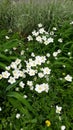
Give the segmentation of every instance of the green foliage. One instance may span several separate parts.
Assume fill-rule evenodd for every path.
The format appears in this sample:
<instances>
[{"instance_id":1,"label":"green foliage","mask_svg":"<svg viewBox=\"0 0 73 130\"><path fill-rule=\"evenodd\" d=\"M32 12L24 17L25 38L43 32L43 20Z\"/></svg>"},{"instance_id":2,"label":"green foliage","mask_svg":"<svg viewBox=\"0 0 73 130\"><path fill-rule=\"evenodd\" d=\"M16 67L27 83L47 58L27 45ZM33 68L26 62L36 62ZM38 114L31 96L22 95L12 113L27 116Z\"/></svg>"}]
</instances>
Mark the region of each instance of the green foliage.
<instances>
[{"instance_id":1,"label":"green foliage","mask_svg":"<svg viewBox=\"0 0 73 130\"><path fill-rule=\"evenodd\" d=\"M1 22L0 24L1 28L10 28L8 29L12 28L13 30L17 30L23 34L25 35L29 33L34 29L32 28L36 28L36 25L41 22L45 27L46 25L46 28L56 25L57 26L60 22L60 25L61 23L62 25L65 20L65 19L69 20L69 21L73 19L73 1L71 0L50 0L45 2L45 0L42 1L44 2L39 1L39 2L35 1L32 1L30 4L28 1L27 5L24 1L22 2L17 2L6 0L2 0L0 3L0 22ZM38 3L40 3L41 2L41 4Z\"/></svg>"},{"instance_id":2,"label":"green foliage","mask_svg":"<svg viewBox=\"0 0 73 130\"><path fill-rule=\"evenodd\" d=\"M0 17L1 21L0 26L1 26L0 35L0 122L1 122L0 126L0 130L60 130L63 125L66 127L66 130L72 130L73 128L73 73L73 24L71 20L72 18L72 5L73 1L50 1L50 3L46 5L46 4L41 6L37 6L33 4L33 6L29 4L26 5L22 3L18 3L13 5L7 0L8 1L4 0L0 2ZM46 45L42 43L36 41L36 37L32 36L33 40L27 41L27 35L29 32L31 36L31 30L35 29L39 32L37 28L37 23L40 23L39 22L43 23L48 34L39 34L41 37L44 36L53 38L53 42ZM33 76L29 75L29 72L26 71L29 66L27 68L27 62L28 64L30 60L31 61L31 65L38 55L39 57L45 56L47 60L45 62L40 65L39 64L40 60L35 68L35 66L32 67L33 70L37 70L37 73ZM10 76L13 76L13 71L16 70L17 72L19 67L20 72L24 72L24 75L18 78L16 78L14 83L8 82L8 81L10 77L6 78L1 78L2 74L2 72L6 72L5 71L9 72ZM44 91L43 90L40 94L39 92L40 90L36 91L35 86L38 84L44 84L42 83L48 84L49 88L48 92ZM45 68L47 67L51 70L50 74L46 75L44 75L41 79L38 75L39 72L42 72L41 68ZM11 68L11 62L15 64L17 59L19 60L17 63L17 68L16 68ZM27 81L32 81L33 85L30 87L27 83ZM62 110L57 112L57 106L62 108ZM44 122L47 120L50 122L49 126ZM65 79L67 75L71 76L67 79ZM59 50L59 52L56 57L55 55L57 51L58 52ZM56 26L56 31L52 28ZM23 81L24 84L21 85L19 84ZM8 71L6 67L10 67ZM14 32L14 29L19 31ZM51 54L48 57L47 54ZM54 32L53 36L51 33ZM18 76L18 72L16 76Z\"/></svg>"}]
</instances>

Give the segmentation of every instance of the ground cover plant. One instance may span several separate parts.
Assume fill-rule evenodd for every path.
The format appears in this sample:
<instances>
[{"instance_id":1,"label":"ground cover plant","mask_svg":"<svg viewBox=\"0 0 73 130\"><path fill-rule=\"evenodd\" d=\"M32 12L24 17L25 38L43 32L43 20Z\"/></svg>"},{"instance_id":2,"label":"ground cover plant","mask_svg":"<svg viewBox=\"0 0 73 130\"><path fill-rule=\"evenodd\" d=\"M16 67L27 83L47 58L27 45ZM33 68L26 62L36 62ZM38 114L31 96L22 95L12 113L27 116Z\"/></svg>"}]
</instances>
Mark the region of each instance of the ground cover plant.
<instances>
[{"instance_id":1,"label":"ground cover plant","mask_svg":"<svg viewBox=\"0 0 73 130\"><path fill-rule=\"evenodd\" d=\"M73 23L72 20L69 24L69 22L65 22L65 24L60 28L53 27L49 30L45 30L45 29L41 23L37 25L37 29L32 31L30 35L29 34L26 41L26 38L24 43L24 40L20 38L19 34L14 34L11 30L7 32L5 31L0 33L1 39L3 39L1 46L1 50L0 57L1 57L0 64L1 69L0 78L0 99L1 103L0 110L0 121L1 119L0 129L5 130L9 129L10 130L43 130L61 130L68 130L72 130L73 126L72 121L73 123L73 103L72 105L73 97L73 79L72 81L73 75L73 66L72 68L73 60L73 36L72 38L73 30ZM9 43L11 43L11 47L10 48ZM7 48L3 47L7 45Z\"/></svg>"},{"instance_id":2,"label":"ground cover plant","mask_svg":"<svg viewBox=\"0 0 73 130\"><path fill-rule=\"evenodd\" d=\"M2 0L4 1L0 1L0 130L73 130L73 13L72 9L73 5L73 1L71 0L57 1L53 0L44 2L43 0L41 5L39 5L40 0L36 2L31 0L31 3L26 5L24 2L15 2L7 0Z\"/></svg>"}]
</instances>

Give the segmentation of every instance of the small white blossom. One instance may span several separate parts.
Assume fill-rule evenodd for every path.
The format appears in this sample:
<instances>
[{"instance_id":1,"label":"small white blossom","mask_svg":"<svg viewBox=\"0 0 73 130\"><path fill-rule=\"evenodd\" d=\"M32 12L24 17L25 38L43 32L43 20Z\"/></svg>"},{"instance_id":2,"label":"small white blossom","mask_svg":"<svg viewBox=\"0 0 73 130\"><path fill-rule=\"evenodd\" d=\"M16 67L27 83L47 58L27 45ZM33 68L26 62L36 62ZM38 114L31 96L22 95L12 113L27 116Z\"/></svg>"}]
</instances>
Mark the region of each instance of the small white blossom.
<instances>
[{"instance_id":1,"label":"small white blossom","mask_svg":"<svg viewBox=\"0 0 73 130\"><path fill-rule=\"evenodd\" d=\"M8 49L5 49L4 52L8 52Z\"/></svg>"},{"instance_id":2,"label":"small white blossom","mask_svg":"<svg viewBox=\"0 0 73 130\"><path fill-rule=\"evenodd\" d=\"M29 86L33 86L33 81L27 81L27 85Z\"/></svg>"},{"instance_id":3,"label":"small white blossom","mask_svg":"<svg viewBox=\"0 0 73 130\"><path fill-rule=\"evenodd\" d=\"M52 37L54 35L54 31L51 31L50 34Z\"/></svg>"},{"instance_id":4,"label":"small white blossom","mask_svg":"<svg viewBox=\"0 0 73 130\"><path fill-rule=\"evenodd\" d=\"M70 25L73 25L73 20L71 23L70 21Z\"/></svg>"},{"instance_id":5,"label":"small white blossom","mask_svg":"<svg viewBox=\"0 0 73 130\"><path fill-rule=\"evenodd\" d=\"M10 39L9 36L5 36L5 37L8 41Z\"/></svg>"},{"instance_id":6,"label":"small white blossom","mask_svg":"<svg viewBox=\"0 0 73 130\"><path fill-rule=\"evenodd\" d=\"M13 46L13 50L16 50L18 48L14 47Z\"/></svg>"},{"instance_id":7,"label":"small white blossom","mask_svg":"<svg viewBox=\"0 0 73 130\"><path fill-rule=\"evenodd\" d=\"M72 52L68 52L68 55L72 54L70 53Z\"/></svg>"},{"instance_id":8,"label":"small white blossom","mask_svg":"<svg viewBox=\"0 0 73 130\"><path fill-rule=\"evenodd\" d=\"M44 28L40 28L39 31L40 34L46 33L45 32Z\"/></svg>"},{"instance_id":9,"label":"small white blossom","mask_svg":"<svg viewBox=\"0 0 73 130\"><path fill-rule=\"evenodd\" d=\"M17 120L18 119L20 118L20 114L18 112L16 115Z\"/></svg>"},{"instance_id":10,"label":"small white blossom","mask_svg":"<svg viewBox=\"0 0 73 130\"><path fill-rule=\"evenodd\" d=\"M62 109L62 107L56 106L56 113L60 114Z\"/></svg>"},{"instance_id":11,"label":"small white blossom","mask_svg":"<svg viewBox=\"0 0 73 130\"><path fill-rule=\"evenodd\" d=\"M19 84L20 87L23 88L24 88L25 85L22 80Z\"/></svg>"},{"instance_id":12,"label":"small white blossom","mask_svg":"<svg viewBox=\"0 0 73 130\"><path fill-rule=\"evenodd\" d=\"M65 78L66 81L72 82L72 77L69 75L68 74Z\"/></svg>"},{"instance_id":13,"label":"small white blossom","mask_svg":"<svg viewBox=\"0 0 73 130\"><path fill-rule=\"evenodd\" d=\"M58 42L62 43L64 41L62 40L64 39L60 38L59 37Z\"/></svg>"},{"instance_id":14,"label":"small white blossom","mask_svg":"<svg viewBox=\"0 0 73 130\"><path fill-rule=\"evenodd\" d=\"M43 42L45 43L43 44L48 45L49 43L49 41L47 40Z\"/></svg>"},{"instance_id":15,"label":"small white blossom","mask_svg":"<svg viewBox=\"0 0 73 130\"><path fill-rule=\"evenodd\" d=\"M48 37L48 41L49 43L53 43L54 39L50 37L49 39Z\"/></svg>"},{"instance_id":16,"label":"small white blossom","mask_svg":"<svg viewBox=\"0 0 73 130\"><path fill-rule=\"evenodd\" d=\"M55 31L58 29L55 27L51 28Z\"/></svg>"},{"instance_id":17,"label":"small white blossom","mask_svg":"<svg viewBox=\"0 0 73 130\"><path fill-rule=\"evenodd\" d=\"M47 67L43 68L42 70L44 74L44 75L49 74L50 74L51 71L52 70Z\"/></svg>"},{"instance_id":18,"label":"small white blossom","mask_svg":"<svg viewBox=\"0 0 73 130\"><path fill-rule=\"evenodd\" d=\"M10 66L12 69L16 69L17 68L17 64L14 62L12 62Z\"/></svg>"},{"instance_id":19,"label":"small white blossom","mask_svg":"<svg viewBox=\"0 0 73 130\"><path fill-rule=\"evenodd\" d=\"M47 53L46 56L49 57L50 57L50 53Z\"/></svg>"},{"instance_id":20,"label":"small white blossom","mask_svg":"<svg viewBox=\"0 0 73 130\"><path fill-rule=\"evenodd\" d=\"M15 60L15 64L18 65L21 63L21 59L16 58L18 59Z\"/></svg>"},{"instance_id":21,"label":"small white blossom","mask_svg":"<svg viewBox=\"0 0 73 130\"><path fill-rule=\"evenodd\" d=\"M22 50L20 54L20 55L24 55L24 52L26 51Z\"/></svg>"},{"instance_id":22,"label":"small white blossom","mask_svg":"<svg viewBox=\"0 0 73 130\"><path fill-rule=\"evenodd\" d=\"M27 95L24 95L23 98L27 98Z\"/></svg>"},{"instance_id":23,"label":"small white blossom","mask_svg":"<svg viewBox=\"0 0 73 130\"><path fill-rule=\"evenodd\" d=\"M10 66L6 66L6 70L10 70Z\"/></svg>"},{"instance_id":24,"label":"small white blossom","mask_svg":"<svg viewBox=\"0 0 73 130\"><path fill-rule=\"evenodd\" d=\"M16 87L15 90L18 91L19 91L19 87Z\"/></svg>"},{"instance_id":25,"label":"small white blossom","mask_svg":"<svg viewBox=\"0 0 73 130\"><path fill-rule=\"evenodd\" d=\"M38 77L41 78L45 77L44 76L44 74L40 72L39 74L38 72Z\"/></svg>"},{"instance_id":26,"label":"small white blossom","mask_svg":"<svg viewBox=\"0 0 73 130\"><path fill-rule=\"evenodd\" d=\"M59 52L53 52L53 56L56 57L57 57L58 53Z\"/></svg>"},{"instance_id":27,"label":"small white blossom","mask_svg":"<svg viewBox=\"0 0 73 130\"><path fill-rule=\"evenodd\" d=\"M67 127L63 125L62 127L61 125L61 130L65 130L66 128Z\"/></svg>"},{"instance_id":28,"label":"small white blossom","mask_svg":"<svg viewBox=\"0 0 73 130\"><path fill-rule=\"evenodd\" d=\"M46 36L42 36L42 40L45 41L47 40L47 37Z\"/></svg>"},{"instance_id":29,"label":"small white blossom","mask_svg":"<svg viewBox=\"0 0 73 130\"><path fill-rule=\"evenodd\" d=\"M7 71L3 72L2 73L2 77L4 78L8 78L10 75L11 74Z\"/></svg>"},{"instance_id":30,"label":"small white blossom","mask_svg":"<svg viewBox=\"0 0 73 130\"><path fill-rule=\"evenodd\" d=\"M2 111L2 108L0 106L0 111Z\"/></svg>"},{"instance_id":31,"label":"small white blossom","mask_svg":"<svg viewBox=\"0 0 73 130\"><path fill-rule=\"evenodd\" d=\"M61 50L59 49L56 51L59 53L61 53Z\"/></svg>"},{"instance_id":32,"label":"small white blossom","mask_svg":"<svg viewBox=\"0 0 73 130\"><path fill-rule=\"evenodd\" d=\"M36 39L36 41L40 42L41 43L42 43L42 39L41 36L37 36Z\"/></svg>"},{"instance_id":33,"label":"small white blossom","mask_svg":"<svg viewBox=\"0 0 73 130\"><path fill-rule=\"evenodd\" d=\"M10 77L8 81L11 85L12 84L16 82L15 78L11 76Z\"/></svg>"},{"instance_id":34,"label":"small white blossom","mask_svg":"<svg viewBox=\"0 0 73 130\"><path fill-rule=\"evenodd\" d=\"M35 57L35 55L32 51L31 56L34 57Z\"/></svg>"},{"instance_id":35,"label":"small white blossom","mask_svg":"<svg viewBox=\"0 0 73 130\"><path fill-rule=\"evenodd\" d=\"M40 22L38 25L39 29L40 28L43 26Z\"/></svg>"},{"instance_id":36,"label":"small white blossom","mask_svg":"<svg viewBox=\"0 0 73 130\"><path fill-rule=\"evenodd\" d=\"M42 85L37 84L35 87L35 91L39 93L42 93L44 91L44 87L43 89Z\"/></svg>"},{"instance_id":37,"label":"small white blossom","mask_svg":"<svg viewBox=\"0 0 73 130\"><path fill-rule=\"evenodd\" d=\"M27 37L28 41L32 41L33 39L34 38L30 35Z\"/></svg>"},{"instance_id":38,"label":"small white blossom","mask_svg":"<svg viewBox=\"0 0 73 130\"><path fill-rule=\"evenodd\" d=\"M37 31L35 29L32 33L32 35L36 37L37 36L39 35L39 32L35 32Z\"/></svg>"},{"instance_id":39,"label":"small white blossom","mask_svg":"<svg viewBox=\"0 0 73 130\"><path fill-rule=\"evenodd\" d=\"M41 93L45 91L46 92L48 92L49 88L49 85L45 83L42 84L38 85L40 84L36 84L35 89L36 92Z\"/></svg>"}]
</instances>

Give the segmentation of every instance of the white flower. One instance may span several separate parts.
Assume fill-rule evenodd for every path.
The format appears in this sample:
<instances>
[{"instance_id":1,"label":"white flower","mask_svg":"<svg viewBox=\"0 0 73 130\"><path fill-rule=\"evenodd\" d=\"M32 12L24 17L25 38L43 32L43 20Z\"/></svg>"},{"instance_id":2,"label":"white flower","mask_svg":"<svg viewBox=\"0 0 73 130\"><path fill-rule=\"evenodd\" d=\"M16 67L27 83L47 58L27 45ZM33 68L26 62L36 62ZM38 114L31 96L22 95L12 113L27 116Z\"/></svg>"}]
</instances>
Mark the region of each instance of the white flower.
<instances>
[{"instance_id":1,"label":"white flower","mask_svg":"<svg viewBox=\"0 0 73 130\"><path fill-rule=\"evenodd\" d=\"M55 27L51 28L55 31L58 29Z\"/></svg>"},{"instance_id":2,"label":"white flower","mask_svg":"<svg viewBox=\"0 0 73 130\"><path fill-rule=\"evenodd\" d=\"M58 54L58 52L53 52L53 56L56 57Z\"/></svg>"},{"instance_id":3,"label":"white flower","mask_svg":"<svg viewBox=\"0 0 73 130\"><path fill-rule=\"evenodd\" d=\"M14 47L13 46L13 50L16 50L18 48Z\"/></svg>"},{"instance_id":4,"label":"white flower","mask_svg":"<svg viewBox=\"0 0 73 130\"><path fill-rule=\"evenodd\" d=\"M63 125L62 127L61 125L61 130L65 130L66 128L67 127Z\"/></svg>"},{"instance_id":5,"label":"white flower","mask_svg":"<svg viewBox=\"0 0 73 130\"><path fill-rule=\"evenodd\" d=\"M22 130L23 130L23 128L19 129Z\"/></svg>"},{"instance_id":6,"label":"white flower","mask_svg":"<svg viewBox=\"0 0 73 130\"><path fill-rule=\"evenodd\" d=\"M46 67L42 69L45 76L45 74L50 74L51 71L52 70L47 67Z\"/></svg>"},{"instance_id":7,"label":"white flower","mask_svg":"<svg viewBox=\"0 0 73 130\"><path fill-rule=\"evenodd\" d=\"M68 55L72 54L70 53L72 52L68 52Z\"/></svg>"},{"instance_id":8,"label":"white flower","mask_svg":"<svg viewBox=\"0 0 73 130\"><path fill-rule=\"evenodd\" d=\"M39 28L43 26L40 22L38 25Z\"/></svg>"},{"instance_id":9,"label":"white flower","mask_svg":"<svg viewBox=\"0 0 73 130\"><path fill-rule=\"evenodd\" d=\"M28 41L32 41L33 39L34 38L30 35L27 37Z\"/></svg>"},{"instance_id":10,"label":"white flower","mask_svg":"<svg viewBox=\"0 0 73 130\"><path fill-rule=\"evenodd\" d=\"M43 44L48 45L49 43L49 41L47 40L43 42L45 43Z\"/></svg>"},{"instance_id":11,"label":"white flower","mask_svg":"<svg viewBox=\"0 0 73 130\"><path fill-rule=\"evenodd\" d=\"M46 33L45 32L44 28L40 28L39 31L40 34Z\"/></svg>"},{"instance_id":12,"label":"white flower","mask_svg":"<svg viewBox=\"0 0 73 130\"><path fill-rule=\"evenodd\" d=\"M46 59L46 56L41 56L40 58L42 63L45 63Z\"/></svg>"},{"instance_id":13,"label":"white flower","mask_svg":"<svg viewBox=\"0 0 73 130\"><path fill-rule=\"evenodd\" d=\"M2 79L2 74L0 74L0 79Z\"/></svg>"},{"instance_id":14,"label":"white flower","mask_svg":"<svg viewBox=\"0 0 73 130\"><path fill-rule=\"evenodd\" d=\"M65 78L66 81L72 82L72 77L69 75L68 74Z\"/></svg>"},{"instance_id":15,"label":"white flower","mask_svg":"<svg viewBox=\"0 0 73 130\"><path fill-rule=\"evenodd\" d=\"M32 33L32 35L36 37L37 36L39 35L39 32L35 32L37 31L35 29Z\"/></svg>"},{"instance_id":16,"label":"white flower","mask_svg":"<svg viewBox=\"0 0 73 130\"><path fill-rule=\"evenodd\" d=\"M58 48L57 53L61 53L61 50L59 49Z\"/></svg>"},{"instance_id":17,"label":"white flower","mask_svg":"<svg viewBox=\"0 0 73 130\"><path fill-rule=\"evenodd\" d=\"M36 70L30 69L28 73L30 76L34 76L36 72Z\"/></svg>"},{"instance_id":18,"label":"white flower","mask_svg":"<svg viewBox=\"0 0 73 130\"><path fill-rule=\"evenodd\" d=\"M19 78L19 71L20 70L16 69L12 71L14 78L17 79Z\"/></svg>"},{"instance_id":19,"label":"white flower","mask_svg":"<svg viewBox=\"0 0 73 130\"><path fill-rule=\"evenodd\" d=\"M25 85L22 80L19 84L20 87L23 88L24 88Z\"/></svg>"},{"instance_id":20,"label":"white flower","mask_svg":"<svg viewBox=\"0 0 73 130\"><path fill-rule=\"evenodd\" d=\"M18 112L16 115L17 120L18 119L20 118L20 114Z\"/></svg>"},{"instance_id":21,"label":"white flower","mask_svg":"<svg viewBox=\"0 0 73 130\"><path fill-rule=\"evenodd\" d=\"M21 69L22 65L21 62L18 67L18 69Z\"/></svg>"},{"instance_id":22,"label":"white flower","mask_svg":"<svg viewBox=\"0 0 73 130\"><path fill-rule=\"evenodd\" d=\"M21 59L19 59L17 58L15 62L16 65L19 65L21 63Z\"/></svg>"},{"instance_id":23,"label":"white flower","mask_svg":"<svg viewBox=\"0 0 73 130\"><path fill-rule=\"evenodd\" d=\"M0 111L2 111L2 108L0 106Z\"/></svg>"},{"instance_id":24,"label":"white flower","mask_svg":"<svg viewBox=\"0 0 73 130\"><path fill-rule=\"evenodd\" d=\"M41 43L42 43L42 39L41 36L37 36L36 39L36 41L40 42Z\"/></svg>"},{"instance_id":25,"label":"white flower","mask_svg":"<svg viewBox=\"0 0 73 130\"><path fill-rule=\"evenodd\" d=\"M38 85L40 84L36 84L35 88L35 92L36 91L39 93L41 93L45 91L46 92L48 92L49 88L49 85L45 83L42 84Z\"/></svg>"},{"instance_id":26,"label":"white flower","mask_svg":"<svg viewBox=\"0 0 73 130\"><path fill-rule=\"evenodd\" d=\"M71 23L70 21L70 25L73 25L73 20Z\"/></svg>"},{"instance_id":27,"label":"white flower","mask_svg":"<svg viewBox=\"0 0 73 130\"><path fill-rule=\"evenodd\" d=\"M21 77L25 78L26 76L23 71L19 70L19 77Z\"/></svg>"},{"instance_id":28,"label":"white flower","mask_svg":"<svg viewBox=\"0 0 73 130\"><path fill-rule=\"evenodd\" d=\"M48 93L49 89L49 85L45 83L43 83L42 86L43 87L45 92Z\"/></svg>"},{"instance_id":29,"label":"white flower","mask_svg":"<svg viewBox=\"0 0 73 130\"><path fill-rule=\"evenodd\" d=\"M10 70L10 66L6 66L6 68L5 66L6 70Z\"/></svg>"},{"instance_id":30,"label":"white flower","mask_svg":"<svg viewBox=\"0 0 73 130\"><path fill-rule=\"evenodd\" d=\"M48 37L48 42L51 43L55 40L54 39L50 37L49 39Z\"/></svg>"},{"instance_id":31,"label":"white flower","mask_svg":"<svg viewBox=\"0 0 73 130\"><path fill-rule=\"evenodd\" d=\"M62 43L64 41L62 40L64 39L60 38L59 37L58 42Z\"/></svg>"},{"instance_id":32,"label":"white flower","mask_svg":"<svg viewBox=\"0 0 73 130\"><path fill-rule=\"evenodd\" d=\"M53 36L54 35L54 31L51 31L50 34L51 35Z\"/></svg>"},{"instance_id":33,"label":"white flower","mask_svg":"<svg viewBox=\"0 0 73 130\"><path fill-rule=\"evenodd\" d=\"M62 107L56 106L56 113L60 114L62 109Z\"/></svg>"},{"instance_id":34,"label":"white flower","mask_svg":"<svg viewBox=\"0 0 73 130\"><path fill-rule=\"evenodd\" d=\"M27 85L32 86L33 86L33 82L31 81L27 81Z\"/></svg>"},{"instance_id":35,"label":"white flower","mask_svg":"<svg viewBox=\"0 0 73 130\"><path fill-rule=\"evenodd\" d=\"M24 95L23 98L27 98L27 95Z\"/></svg>"},{"instance_id":36,"label":"white flower","mask_svg":"<svg viewBox=\"0 0 73 130\"><path fill-rule=\"evenodd\" d=\"M47 40L46 36L42 36L42 40L45 41Z\"/></svg>"},{"instance_id":37,"label":"white flower","mask_svg":"<svg viewBox=\"0 0 73 130\"><path fill-rule=\"evenodd\" d=\"M2 77L4 78L8 78L10 75L11 74L7 71L3 72L2 73Z\"/></svg>"},{"instance_id":38,"label":"white flower","mask_svg":"<svg viewBox=\"0 0 73 130\"><path fill-rule=\"evenodd\" d=\"M35 91L39 92L37 93L42 93L44 91L44 87L43 89L42 85L37 84L35 87Z\"/></svg>"},{"instance_id":39,"label":"white flower","mask_svg":"<svg viewBox=\"0 0 73 130\"><path fill-rule=\"evenodd\" d=\"M5 49L4 52L8 52L8 49Z\"/></svg>"},{"instance_id":40,"label":"white flower","mask_svg":"<svg viewBox=\"0 0 73 130\"><path fill-rule=\"evenodd\" d=\"M38 77L41 78L45 77L44 76L44 74L40 72L39 74L38 72Z\"/></svg>"},{"instance_id":41,"label":"white flower","mask_svg":"<svg viewBox=\"0 0 73 130\"><path fill-rule=\"evenodd\" d=\"M11 85L12 84L16 82L15 78L11 76L10 77L8 81Z\"/></svg>"},{"instance_id":42,"label":"white flower","mask_svg":"<svg viewBox=\"0 0 73 130\"><path fill-rule=\"evenodd\" d=\"M50 53L47 53L46 56L49 57L50 57Z\"/></svg>"},{"instance_id":43,"label":"white flower","mask_svg":"<svg viewBox=\"0 0 73 130\"><path fill-rule=\"evenodd\" d=\"M26 51L22 50L20 54L20 55L24 55L24 52Z\"/></svg>"},{"instance_id":44,"label":"white flower","mask_svg":"<svg viewBox=\"0 0 73 130\"><path fill-rule=\"evenodd\" d=\"M17 64L14 62L12 62L10 66L12 69L16 69L17 68Z\"/></svg>"},{"instance_id":45,"label":"white flower","mask_svg":"<svg viewBox=\"0 0 73 130\"><path fill-rule=\"evenodd\" d=\"M5 37L8 41L10 39L9 36L5 36Z\"/></svg>"},{"instance_id":46,"label":"white flower","mask_svg":"<svg viewBox=\"0 0 73 130\"><path fill-rule=\"evenodd\" d=\"M18 91L19 91L19 87L16 87L15 90Z\"/></svg>"},{"instance_id":47,"label":"white flower","mask_svg":"<svg viewBox=\"0 0 73 130\"><path fill-rule=\"evenodd\" d=\"M35 57L35 55L32 51L31 56L34 57Z\"/></svg>"},{"instance_id":48,"label":"white flower","mask_svg":"<svg viewBox=\"0 0 73 130\"><path fill-rule=\"evenodd\" d=\"M35 88L32 86L30 86L30 90L33 90Z\"/></svg>"}]
</instances>

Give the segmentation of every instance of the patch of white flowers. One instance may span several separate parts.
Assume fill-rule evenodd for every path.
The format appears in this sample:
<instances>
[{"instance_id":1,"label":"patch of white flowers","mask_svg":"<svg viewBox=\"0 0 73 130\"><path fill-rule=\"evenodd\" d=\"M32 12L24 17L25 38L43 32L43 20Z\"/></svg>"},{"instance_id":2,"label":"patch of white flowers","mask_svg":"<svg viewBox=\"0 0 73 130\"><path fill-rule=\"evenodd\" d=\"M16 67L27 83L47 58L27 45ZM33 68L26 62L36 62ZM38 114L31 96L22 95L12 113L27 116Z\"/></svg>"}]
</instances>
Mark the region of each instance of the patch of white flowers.
<instances>
[{"instance_id":1,"label":"patch of white flowers","mask_svg":"<svg viewBox=\"0 0 73 130\"><path fill-rule=\"evenodd\" d=\"M54 40L45 29L44 29L42 24L38 24L38 30L34 30L32 31L32 35L30 35L27 37L28 41L32 41L35 40L40 43L43 44L47 45L54 42ZM56 30L55 26L53 29Z\"/></svg>"}]
</instances>

